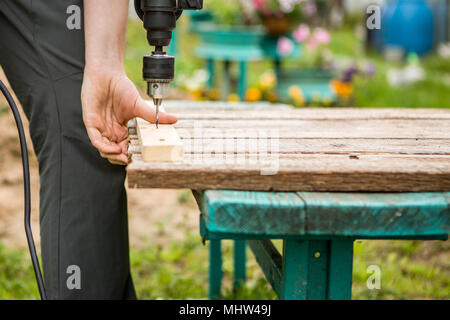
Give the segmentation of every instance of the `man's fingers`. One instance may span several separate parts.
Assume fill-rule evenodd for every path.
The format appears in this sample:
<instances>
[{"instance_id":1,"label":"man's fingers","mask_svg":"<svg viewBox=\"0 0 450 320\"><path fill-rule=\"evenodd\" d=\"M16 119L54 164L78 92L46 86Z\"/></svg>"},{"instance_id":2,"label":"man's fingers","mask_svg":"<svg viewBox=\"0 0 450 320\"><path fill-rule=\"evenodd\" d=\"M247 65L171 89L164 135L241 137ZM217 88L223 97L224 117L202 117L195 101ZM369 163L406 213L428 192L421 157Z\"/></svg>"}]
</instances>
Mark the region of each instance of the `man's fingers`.
<instances>
[{"instance_id":1,"label":"man's fingers","mask_svg":"<svg viewBox=\"0 0 450 320\"><path fill-rule=\"evenodd\" d=\"M101 156L109 161L110 163L120 165L127 165L128 163L128 156L125 154L110 154L100 153Z\"/></svg>"},{"instance_id":2,"label":"man's fingers","mask_svg":"<svg viewBox=\"0 0 450 320\"><path fill-rule=\"evenodd\" d=\"M126 166L127 164L121 162L110 160L108 159L109 162L114 165Z\"/></svg>"},{"instance_id":3,"label":"man's fingers","mask_svg":"<svg viewBox=\"0 0 450 320\"><path fill-rule=\"evenodd\" d=\"M102 153L107 154L119 154L122 152L122 148L117 144L112 142L108 139L107 138L102 136L98 130L94 129L88 129L88 134L92 144Z\"/></svg>"},{"instance_id":4,"label":"man's fingers","mask_svg":"<svg viewBox=\"0 0 450 320\"><path fill-rule=\"evenodd\" d=\"M152 123L156 123L156 115L155 108L141 98L138 98L135 108L135 116L136 116ZM160 110L159 117L159 123L164 124L173 124L177 122L178 120L176 116L165 113Z\"/></svg>"},{"instance_id":5,"label":"man's fingers","mask_svg":"<svg viewBox=\"0 0 450 320\"><path fill-rule=\"evenodd\" d=\"M126 139L122 141L117 145L119 145L121 149L121 153L125 154L125 156L128 152L129 142L127 137Z\"/></svg>"}]
</instances>

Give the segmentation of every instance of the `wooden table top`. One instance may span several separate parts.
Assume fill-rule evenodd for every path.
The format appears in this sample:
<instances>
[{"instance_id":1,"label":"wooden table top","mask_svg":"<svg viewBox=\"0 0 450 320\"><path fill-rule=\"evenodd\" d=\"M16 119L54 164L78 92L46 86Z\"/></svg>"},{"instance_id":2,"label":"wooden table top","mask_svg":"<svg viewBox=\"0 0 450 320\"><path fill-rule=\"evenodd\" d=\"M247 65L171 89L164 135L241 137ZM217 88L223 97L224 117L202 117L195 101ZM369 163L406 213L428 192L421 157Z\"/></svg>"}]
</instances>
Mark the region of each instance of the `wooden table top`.
<instances>
[{"instance_id":1,"label":"wooden table top","mask_svg":"<svg viewBox=\"0 0 450 320\"><path fill-rule=\"evenodd\" d=\"M164 104L167 111L178 115L179 121L175 126L184 143L185 152L184 161L176 163L144 163L141 156L135 128L130 127L132 162L128 167L128 183L131 188L184 188L201 190L220 189L260 191L317 191L340 192L401 192L450 191L450 109L373 109L309 108L295 109L284 105L211 102L168 101Z\"/></svg>"}]
</instances>

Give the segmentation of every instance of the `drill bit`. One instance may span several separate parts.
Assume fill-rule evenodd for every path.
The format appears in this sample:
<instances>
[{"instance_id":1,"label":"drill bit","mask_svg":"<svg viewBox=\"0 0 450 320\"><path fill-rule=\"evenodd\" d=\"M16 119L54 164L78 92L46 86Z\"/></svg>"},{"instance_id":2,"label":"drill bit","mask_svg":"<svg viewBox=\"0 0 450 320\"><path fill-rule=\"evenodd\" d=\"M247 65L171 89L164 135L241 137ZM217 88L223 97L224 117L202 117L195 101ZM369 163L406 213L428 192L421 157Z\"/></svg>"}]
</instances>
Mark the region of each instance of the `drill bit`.
<instances>
[{"instance_id":1,"label":"drill bit","mask_svg":"<svg viewBox=\"0 0 450 320\"><path fill-rule=\"evenodd\" d=\"M154 103L154 104L156 108L156 127L158 130L159 126L159 113L160 107L162 103L162 99L156 98L153 99Z\"/></svg>"}]
</instances>

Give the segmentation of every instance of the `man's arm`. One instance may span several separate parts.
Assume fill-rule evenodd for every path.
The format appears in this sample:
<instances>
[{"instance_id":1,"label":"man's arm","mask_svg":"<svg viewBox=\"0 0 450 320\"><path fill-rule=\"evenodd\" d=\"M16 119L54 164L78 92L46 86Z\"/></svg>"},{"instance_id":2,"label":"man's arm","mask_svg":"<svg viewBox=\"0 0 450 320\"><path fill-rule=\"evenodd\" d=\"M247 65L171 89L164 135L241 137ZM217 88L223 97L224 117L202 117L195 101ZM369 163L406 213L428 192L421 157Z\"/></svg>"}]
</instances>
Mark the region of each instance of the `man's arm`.
<instances>
[{"instance_id":1,"label":"man's arm","mask_svg":"<svg viewBox=\"0 0 450 320\"><path fill-rule=\"evenodd\" d=\"M124 57L127 19L129 2L124 0L85 0L84 5L86 53L86 63L81 97L83 109L83 118L90 140L104 158L115 164L127 164L128 136L127 122L134 117L139 117L151 122L155 122L155 111L140 96L136 88L126 75L124 68ZM165 114L160 114L160 123L176 123L177 117Z\"/></svg>"}]
</instances>

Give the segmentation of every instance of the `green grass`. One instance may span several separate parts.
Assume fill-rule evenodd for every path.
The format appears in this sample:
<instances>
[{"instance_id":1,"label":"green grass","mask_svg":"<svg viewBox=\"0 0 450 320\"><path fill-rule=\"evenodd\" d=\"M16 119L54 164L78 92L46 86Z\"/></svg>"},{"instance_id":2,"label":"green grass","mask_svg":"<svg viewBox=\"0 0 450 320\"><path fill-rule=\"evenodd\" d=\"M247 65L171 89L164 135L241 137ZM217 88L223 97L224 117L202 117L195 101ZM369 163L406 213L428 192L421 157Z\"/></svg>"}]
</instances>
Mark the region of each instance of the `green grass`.
<instances>
[{"instance_id":1,"label":"green grass","mask_svg":"<svg viewBox=\"0 0 450 320\"><path fill-rule=\"evenodd\" d=\"M131 262L136 290L140 299L207 299L208 268L208 251L207 246L202 246L200 236L188 233L184 241L171 243L163 247L149 245L148 249L133 252ZM229 299L233 298L248 299L267 299L275 298L267 283L259 270L251 267L249 271L249 285L236 295L231 288L232 276L232 259L224 259L224 298ZM232 254L231 243L226 243L223 250L224 256L230 258Z\"/></svg>"},{"instance_id":2,"label":"green grass","mask_svg":"<svg viewBox=\"0 0 450 320\"><path fill-rule=\"evenodd\" d=\"M393 87L388 83L386 74L390 68L401 68L405 66L405 62L393 63L387 61L380 55L372 52L366 55L363 49L363 43L357 40L356 35L349 28L332 32L332 41L330 45L330 49L336 56L351 57L356 61L370 61L374 63L376 67L376 73L374 77L368 78L357 76L354 83L355 93L354 107L373 107L424 108L450 108L450 62L433 54L426 56L421 59L421 64L426 72L426 77L424 81L413 84L400 87Z\"/></svg>"},{"instance_id":3,"label":"green grass","mask_svg":"<svg viewBox=\"0 0 450 320\"><path fill-rule=\"evenodd\" d=\"M372 56L370 59L376 63L377 73L371 78L357 77L354 83L355 91L355 107L388 107L411 108L450 108L450 84L444 79L450 75L448 66L440 68L444 60L435 56L430 56L423 59L422 64L427 73L425 80L421 82L396 88L390 86L387 80L386 75L391 65L377 56ZM398 65L394 67L400 67L403 65Z\"/></svg>"},{"instance_id":4,"label":"green grass","mask_svg":"<svg viewBox=\"0 0 450 320\"><path fill-rule=\"evenodd\" d=\"M354 247L355 256L353 272L353 294L355 298L364 299L450 299L450 294L450 250L449 242L433 241L429 242L419 241L357 241ZM381 290L367 290L366 283L368 275L367 268L371 265L378 265L381 269Z\"/></svg>"},{"instance_id":5,"label":"green grass","mask_svg":"<svg viewBox=\"0 0 450 320\"><path fill-rule=\"evenodd\" d=\"M16 250L5 248L0 242L0 299L35 299L39 296L34 277L31 261L27 255L27 251L23 250Z\"/></svg>"},{"instance_id":6,"label":"green grass","mask_svg":"<svg viewBox=\"0 0 450 320\"><path fill-rule=\"evenodd\" d=\"M439 241L356 241L354 248L353 287L353 299L450 299L450 243ZM139 299L206 299L208 284L208 247L202 245L199 235L188 232L183 240L170 242L163 246L154 246L150 238L145 249L131 251L131 263L133 278ZM38 295L29 258L26 250L10 250L0 245L0 299L37 299ZM225 241L223 248L224 264L223 299L277 299L249 249L247 261L247 281L245 287L235 293L232 289L233 266L231 241ZM366 269L371 265L378 265L381 270L381 290L367 290L366 283L369 276Z\"/></svg>"}]
</instances>

